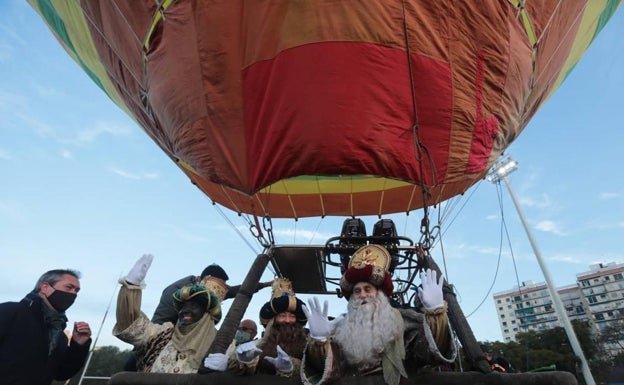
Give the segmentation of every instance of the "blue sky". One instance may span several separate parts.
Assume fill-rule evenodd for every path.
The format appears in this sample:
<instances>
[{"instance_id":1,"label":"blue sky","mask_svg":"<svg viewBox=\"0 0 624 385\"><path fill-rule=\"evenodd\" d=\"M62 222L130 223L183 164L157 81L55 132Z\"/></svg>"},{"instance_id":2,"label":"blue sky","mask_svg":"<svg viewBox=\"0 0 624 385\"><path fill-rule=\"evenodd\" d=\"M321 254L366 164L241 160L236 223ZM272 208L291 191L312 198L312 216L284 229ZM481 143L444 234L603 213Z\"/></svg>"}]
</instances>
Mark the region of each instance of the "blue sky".
<instances>
[{"instance_id":1,"label":"blue sky","mask_svg":"<svg viewBox=\"0 0 624 385\"><path fill-rule=\"evenodd\" d=\"M150 316L166 284L189 274L198 274L208 263L217 262L227 270L232 285L241 282L260 248L250 237L245 220L224 209L225 216L199 191L130 118L124 115L87 77L65 53L36 13L23 1L11 0L0 2L0 187L0 283L0 302L19 300L30 290L41 273L52 268L74 268L83 272L82 289L75 305L68 312L70 321L85 320L96 330L103 328L97 344L131 348L110 335L114 322L114 300L103 326L103 315L118 286L117 280L145 252L156 256L146 279L143 308ZM619 170L624 142L622 117L624 81L624 11L619 10L557 93L543 106L507 152L521 165L509 178L557 287L574 283L577 274L587 270L595 262L624 262L621 237L624 230L624 181ZM513 288L519 280L545 281L506 189L500 191L484 180L445 206L441 244L432 253L458 291L458 298L477 339L493 341L502 339L491 294ZM344 218L313 219L273 221L278 244L323 244L329 237L338 235ZM422 211L392 217L401 233L417 241ZM254 297L246 315L257 321L259 308L271 295L267 289ZM330 313L345 311L345 300L330 298ZM506 221L511 249L501 231L501 218ZM369 232L378 218L366 217ZM437 222L437 210L433 210L432 222ZM268 269L262 279L272 279Z\"/></svg>"}]
</instances>

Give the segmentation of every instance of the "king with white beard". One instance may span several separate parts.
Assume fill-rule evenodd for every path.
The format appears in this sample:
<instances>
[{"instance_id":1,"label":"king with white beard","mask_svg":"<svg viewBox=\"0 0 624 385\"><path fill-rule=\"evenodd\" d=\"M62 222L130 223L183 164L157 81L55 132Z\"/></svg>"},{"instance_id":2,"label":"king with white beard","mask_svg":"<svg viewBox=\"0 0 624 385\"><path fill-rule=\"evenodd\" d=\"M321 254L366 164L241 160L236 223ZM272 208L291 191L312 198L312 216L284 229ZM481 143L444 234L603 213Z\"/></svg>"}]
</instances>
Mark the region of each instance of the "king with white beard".
<instances>
[{"instance_id":1,"label":"king with white beard","mask_svg":"<svg viewBox=\"0 0 624 385\"><path fill-rule=\"evenodd\" d=\"M404 320L406 309L399 310L391 306L388 298L393 292L393 284L388 269L391 257L383 246L371 244L358 249L353 255L341 280L341 291L348 300L347 313L329 321L327 301L322 308L317 298L308 301L308 307L304 307L310 331L310 338L303 357L301 374L303 383L307 385L320 385L336 381L345 376L357 375L382 374L387 385L398 385L402 377L408 377L403 362L406 358L405 334L410 338L409 347L413 345L413 333L406 334L407 330ZM447 338L450 333L446 316L446 307L442 297L442 277L437 281L435 271L429 270L421 274L422 286L418 293L425 313L419 313L420 337L418 341L426 351L439 352L436 339L427 337L439 335ZM448 361L440 354L432 359L442 358L443 363ZM410 315L410 331L414 330ZM412 309L407 309L411 313L417 313Z\"/></svg>"},{"instance_id":2,"label":"king with white beard","mask_svg":"<svg viewBox=\"0 0 624 385\"><path fill-rule=\"evenodd\" d=\"M390 306L388 299L384 293L373 288L368 288L368 292L377 291L366 298L354 293L349 300L347 314L336 326L335 332L332 338L335 343L341 346L346 362L351 365L355 366L360 373L365 374L381 369L382 356L386 348L400 342L398 353L403 359L404 353L402 348L403 336L403 321L399 312ZM369 283L361 282L355 285L355 291L363 292L365 286L373 286Z\"/></svg>"}]
</instances>

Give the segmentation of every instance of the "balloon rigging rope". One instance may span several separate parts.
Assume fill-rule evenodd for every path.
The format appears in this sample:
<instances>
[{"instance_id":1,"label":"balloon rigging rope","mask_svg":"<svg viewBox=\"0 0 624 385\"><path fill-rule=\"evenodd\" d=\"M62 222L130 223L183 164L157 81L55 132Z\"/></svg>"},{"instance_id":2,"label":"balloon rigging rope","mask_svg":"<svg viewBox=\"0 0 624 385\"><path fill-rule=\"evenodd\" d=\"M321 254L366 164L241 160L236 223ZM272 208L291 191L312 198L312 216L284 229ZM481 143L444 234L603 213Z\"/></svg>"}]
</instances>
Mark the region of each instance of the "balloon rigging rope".
<instances>
[{"instance_id":1,"label":"balloon rigging rope","mask_svg":"<svg viewBox=\"0 0 624 385\"><path fill-rule=\"evenodd\" d=\"M504 214L502 195L502 191L499 183L497 183L497 195L501 217L501 221L499 243L499 250L495 272L490 286L487 292L481 301L473 311L466 315L466 319L473 314L480 309L480 308L490 295L496 281L498 274L502 255L503 239L503 233L504 233L510 252L518 286L520 292L520 285L517 267L509 234Z\"/></svg>"},{"instance_id":2,"label":"balloon rigging rope","mask_svg":"<svg viewBox=\"0 0 624 385\"><path fill-rule=\"evenodd\" d=\"M223 211L219 205L214 205L214 206L216 210L222 217L232 228L239 236L245 243L257 256L258 252L245 236L242 233L238 227L234 225L234 224L230 219Z\"/></svg>"},{"instance_id":3,"label":"balloon rigging rope","mask_svg":"<svg viewBox=\"0 0 624 385\"><path fill-rule=\"evenodd\" d=\"M424 232L425 239L428 244L430 235L428 205L429 192L425 182L425 177L423 161L425 155L431 168L431 174L433 177L433 185L437 181L437 177L433 160L428 150L421 141L419 135L419 124L418 119L413 68L411 58L411 52L409 35L407 26L406 11L406 2L403 0L402 5L403 30L409 75L411 97L413 113L412 137L414 138L415 142L416 157L419 164L420 178L420 184L422 197L423 219L421 223L421 232ZM407 211L409 211L409 206Z\"/></svg>"}]
</instances>

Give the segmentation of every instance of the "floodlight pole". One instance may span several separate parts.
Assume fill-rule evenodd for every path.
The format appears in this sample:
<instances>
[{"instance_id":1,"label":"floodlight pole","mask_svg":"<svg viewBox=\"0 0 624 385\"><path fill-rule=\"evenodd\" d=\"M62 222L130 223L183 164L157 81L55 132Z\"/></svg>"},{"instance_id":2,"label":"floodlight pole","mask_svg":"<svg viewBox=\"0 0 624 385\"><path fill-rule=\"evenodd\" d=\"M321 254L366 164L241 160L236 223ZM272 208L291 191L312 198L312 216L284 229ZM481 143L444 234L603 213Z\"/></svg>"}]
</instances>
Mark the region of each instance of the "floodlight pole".
<instances>
[{"instance_id":1,"label":"floodlight pole","mask_svg":"<svg viewBox=\"0 0 624 385\"><path fill-rule=\"evenodd\" d=\"M546 280L548 289L556 312L566 333L573 351L579 358L581 362L581 369L586 385L594 385L596 384L590 370L582 349L567 315L559 295L553 283L551 276L531 231L525 216L507 178L509 174L517 169L517 162L508 157L504 160L494 165L491 172L488 175L487 180L493 183L498 183L502 180L505 184L516 209L540 267Z\"/></svg>"}]
</instances>

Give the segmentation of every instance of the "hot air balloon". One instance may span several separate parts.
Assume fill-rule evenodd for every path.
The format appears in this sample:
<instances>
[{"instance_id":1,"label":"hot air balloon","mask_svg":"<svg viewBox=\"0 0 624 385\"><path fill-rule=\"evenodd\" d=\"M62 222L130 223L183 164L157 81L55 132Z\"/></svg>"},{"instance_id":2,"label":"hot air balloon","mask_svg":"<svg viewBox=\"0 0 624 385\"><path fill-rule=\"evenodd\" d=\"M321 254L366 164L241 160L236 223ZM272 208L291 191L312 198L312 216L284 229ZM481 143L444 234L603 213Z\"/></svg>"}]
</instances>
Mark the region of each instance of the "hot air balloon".
<instances>
[{"instance_id":1,"label":"hot air balloon","mask_svg":"<svg viewBox=\"0 0 624 385\"><path fill-rule=\"evenodd\" d=\"M201 4L186 1L62 2L30 0L34 9L42 16L65 49L109 97L126 111L211 200L237 212L291 218L332 215L345 216L407 212L460 194L481 179L500 154L516 138L540 106L555 92L621 1L487 1L437 2L232 1Z\"/></svg>"},{"instance_id":2,"label":"hot air balloon","mask_svg":"<svg viewBox=\"0 0 624 385\"><path fill-rule=\"evenodd\" d=\"M239 213L268 218L383 215L429 207L463 193L481 179L549 97L553 95L622 1L567 0L401 1L344 1L322 0L298 1L204 1L77 1L29 0L70 56L119 107L124 110L213 202ZM325 244L326 253L349 254L354 246L340 237ZM395 246L402 240L393 233L381 240ZM365 236L355 239L366 242L379 241ZM410 255L417 253L410 243Z\"/></svg>"}]
</instances>

